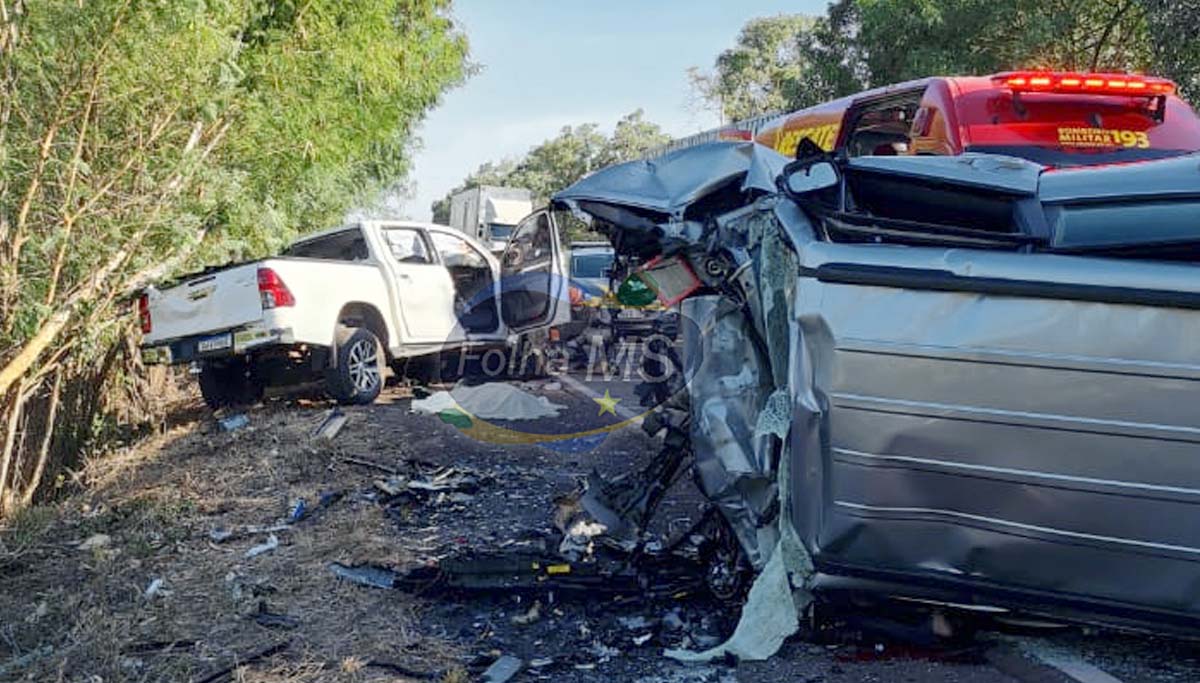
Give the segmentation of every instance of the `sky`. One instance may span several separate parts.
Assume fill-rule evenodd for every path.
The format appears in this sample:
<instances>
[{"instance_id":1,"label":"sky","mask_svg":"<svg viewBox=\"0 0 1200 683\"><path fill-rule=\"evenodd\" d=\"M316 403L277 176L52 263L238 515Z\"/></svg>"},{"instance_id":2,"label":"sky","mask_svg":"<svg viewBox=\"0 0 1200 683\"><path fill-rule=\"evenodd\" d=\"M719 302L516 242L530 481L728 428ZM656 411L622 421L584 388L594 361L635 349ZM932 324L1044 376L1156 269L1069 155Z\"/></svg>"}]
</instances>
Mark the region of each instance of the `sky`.
<instances>
[{"instance_id":1,"label":"sky","mask_svg":"<svg viewBox=\"0 0 1200 683\"><path fill-rule=\"evenodd\" d=\"M556 135L563 126L595 122L609 133L619 118L641 107L647 118L675 137L715 127L719 122L716 112L701 110L688 86L687 69L693 66L709 69L720 52L732 46L742 25L751 18L788 13L823 14L827 0L508 0L455 0L452 15L469 37L471 60L481 71L447 94L441 104L429 114L419 133L422 140L410 178L415 186L415 198L402 203L400 211L410 219L429 220L431 204L484 162L518 157L537 144Z\"/></svg>"}]
</instances>

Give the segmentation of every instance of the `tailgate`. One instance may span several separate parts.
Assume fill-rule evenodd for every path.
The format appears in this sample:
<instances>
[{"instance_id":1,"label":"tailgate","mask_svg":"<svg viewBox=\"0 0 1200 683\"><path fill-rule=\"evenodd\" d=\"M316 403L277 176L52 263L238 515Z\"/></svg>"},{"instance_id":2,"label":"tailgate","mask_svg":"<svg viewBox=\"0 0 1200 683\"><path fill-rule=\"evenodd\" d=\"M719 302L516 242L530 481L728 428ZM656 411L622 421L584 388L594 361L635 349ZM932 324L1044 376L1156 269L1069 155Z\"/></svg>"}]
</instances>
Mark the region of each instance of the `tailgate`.
<instances>
[{"instance_id":1,"label":"tailgate","mask_svg":"<svg viewBox=\"0 0 1200 683\"><path fill-rule=\"evenodd\" d=\"M227 329L259 320L263 316L257 278L258 263L249 263L196 277L174 287L162 291L152 290L148 291L151 322L151 332L145 336L145 342L149 343Z\"/></svg>"}]
</instances>

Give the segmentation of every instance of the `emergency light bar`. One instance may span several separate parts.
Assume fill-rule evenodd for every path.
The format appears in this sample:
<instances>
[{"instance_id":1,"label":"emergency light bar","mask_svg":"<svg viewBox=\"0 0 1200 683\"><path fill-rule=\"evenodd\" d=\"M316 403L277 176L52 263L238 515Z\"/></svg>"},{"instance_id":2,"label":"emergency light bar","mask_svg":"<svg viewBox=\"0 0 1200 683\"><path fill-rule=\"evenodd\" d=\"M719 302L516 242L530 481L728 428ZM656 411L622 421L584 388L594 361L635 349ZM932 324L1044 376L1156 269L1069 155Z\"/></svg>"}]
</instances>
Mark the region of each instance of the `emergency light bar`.
<instances>
[{"instance_id":1,"label":"emergency light bar","mask_svg":"<svg viewBox=\"0 0 1200 683\"><path fill-rule=\"evenodd\" d=\"M994 83L1016 92L1076 93L1086 94L1142 96L1151 97L1171 95L1176 92L1176 85L1170 80L1154 77L1120 74L1029 71L1000 73L991 78Z\"/></svg>"}]
</instances>

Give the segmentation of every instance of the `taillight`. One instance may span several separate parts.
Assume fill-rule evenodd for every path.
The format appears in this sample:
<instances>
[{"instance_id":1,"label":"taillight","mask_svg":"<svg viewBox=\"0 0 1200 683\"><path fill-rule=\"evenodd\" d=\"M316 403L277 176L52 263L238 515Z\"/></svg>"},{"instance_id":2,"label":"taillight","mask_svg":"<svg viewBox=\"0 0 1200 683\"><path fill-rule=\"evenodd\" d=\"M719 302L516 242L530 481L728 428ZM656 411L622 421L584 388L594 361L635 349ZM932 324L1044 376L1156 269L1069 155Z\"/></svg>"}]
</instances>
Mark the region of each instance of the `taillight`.
<instances>
[{"instance_id":1,"label":"taillight","mask_svg":"<svg viewBox=\"0 0 1200 683\"><path fill-rule=\"evenodd\" d=\"M1170 95L1176 93L1176 85L1170 80L1155 77L1121 74L1065 73L1061 72L1009 72L991 77L993 82L1006 87L1015 92L1079 93L1086 94L1148 96Z\"/></svg>"},{"instance_id":2,"label":"taillight","mask_svg":"<svg viewBox=\"0 0 1200 683\"><path fill-rule=\"evenodd\" d=\"M263 309L271 309L279 307L290 307L295 305L295 298L286 285L276 272L269 268L259 268L257 272L258 285Z\"/></svg>"},{"instance_id":3,"label":"taillight","mask_svg":"<svg viewBox=\"0 0 1200 683\"><path fill-rule=\"evenodd\" d=\"M142 293L138 300L138 310L142 334L149 334L152 330L152 321L149 306L149 298L147 293Z\"/></svg>"}]
</instances>

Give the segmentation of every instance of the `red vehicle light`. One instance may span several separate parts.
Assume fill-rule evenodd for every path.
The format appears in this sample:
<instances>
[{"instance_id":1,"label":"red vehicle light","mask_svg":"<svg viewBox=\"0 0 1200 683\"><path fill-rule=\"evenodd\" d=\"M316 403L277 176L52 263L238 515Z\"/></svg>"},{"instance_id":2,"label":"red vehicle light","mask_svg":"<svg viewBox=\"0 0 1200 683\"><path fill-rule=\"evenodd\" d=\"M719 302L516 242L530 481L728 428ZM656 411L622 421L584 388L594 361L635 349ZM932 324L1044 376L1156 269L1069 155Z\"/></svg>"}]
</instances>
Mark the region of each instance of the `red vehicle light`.
<instances>
[{"instance_id":1,"label":"red vehicle light","mask_svg":"<svg viewBox=\"0 0 1200 683\"><path fill-rule=\"evenodd\" d=\"M1064 72L1009 72L991 77L993 82L1006 87L1015 92L1039 92L1114 95L1170 95L1176 93L1176 86L1172 81L1155 77L1118 74L1088 74Z\"/></svg>"},{"instance_id":2,"label":"red vehicle light","mask_svg":"<svg viewBox=\"0 0 1200 683\"><path fill-rule=\"evenodd\" d=\"M274 270L267 268L259 268L257 272L258 285L263 309L271 309L279 307L290 307L295 305L295 298L283 281Z\"/></svg>"},{"instance_id":3,"label":"red vehicle light","mask_svg":"<svg viewBox=\"0 0 1200 683\"><path fill-rule=\"evenodd\" d=\"M753 135L751 131L737 128L726 128L719 131L717 135L719 140L728 141L749 141L753 139Z\"/></svg>"},{"instance_id":4,"label":"red vehicle light","mask_svg":"<svg viewBox=\"0 0 1200 683\"><path fill-rule=\"evenodd\" d=\"M147 293L142 293L138 300L138 310L142 334L149 334L152 330L152 321L149 306L149 298Z\"/></svg>"}]
</instances>

